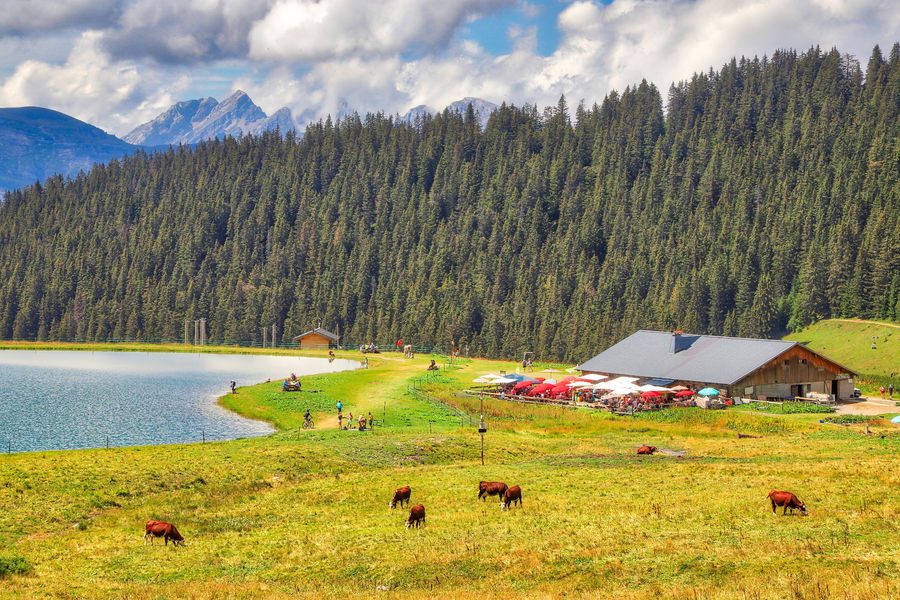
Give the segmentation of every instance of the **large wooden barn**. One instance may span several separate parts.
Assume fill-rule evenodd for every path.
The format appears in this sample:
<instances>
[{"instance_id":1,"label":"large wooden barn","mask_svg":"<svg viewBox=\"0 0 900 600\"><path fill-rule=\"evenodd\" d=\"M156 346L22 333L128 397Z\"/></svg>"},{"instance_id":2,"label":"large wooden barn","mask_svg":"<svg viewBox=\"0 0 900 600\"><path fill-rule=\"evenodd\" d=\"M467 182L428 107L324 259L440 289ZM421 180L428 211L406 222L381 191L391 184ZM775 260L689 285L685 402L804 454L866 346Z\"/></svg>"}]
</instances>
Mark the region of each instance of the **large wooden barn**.
<instances>
[{"instance_id":1,"label":"large wooden barn","mask_svg":"<svg viewBox=\"0 0 900 600\"><path fill-rule=\"evenodd\" d=\"M339 340L339 336L331 332L320 327L317 327L312 330L306 332L292 338L292 341L299 344L301 349L324 349L337 347Z\"/></svg>"},{"instance_id":2,"label":"large wooden barn","mask_svg":"<svg viewBox=\"0 0 900 600\"><path fill-rule=\"evenodd\" d=\"M640 330L577 367L585 373L636 377L650 380L657 385L683 385L695 388L712 387L725 391L729 396L755 399L760 397L777 398L803 397L812 392L829 394L838 399L846 399L852 395L854 372L796 342L687 334L683 333Z\"/></svg>"}]
</instances>

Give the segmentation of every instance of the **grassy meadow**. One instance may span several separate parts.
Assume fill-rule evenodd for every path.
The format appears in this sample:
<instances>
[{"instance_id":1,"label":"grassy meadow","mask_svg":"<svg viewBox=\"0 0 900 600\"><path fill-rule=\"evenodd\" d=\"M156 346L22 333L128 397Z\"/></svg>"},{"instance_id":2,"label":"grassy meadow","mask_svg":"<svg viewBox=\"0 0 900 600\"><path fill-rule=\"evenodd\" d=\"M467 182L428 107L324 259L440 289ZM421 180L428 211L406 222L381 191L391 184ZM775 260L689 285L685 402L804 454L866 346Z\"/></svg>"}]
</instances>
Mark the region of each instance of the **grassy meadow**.
<instances>
[{"instance_id":1,"label":"grassy meadow","mask_svg":"<svg viewBox=\"0 0 900 600\"><path fill-rule=\"evenodd\" d=\"M885 386L892 382L895 388L895 398L900 399L900 324L882 322L845 319L829 319L820 321L803 330L790 334L786 339L804 343L814 350L858 372L857 385L864 393L875 396L881 384ZM872 348L873 336L876 337L876 349Z\"/></svg>"},{"instance_id":2,"label":"grassy meadow","mask_svg":"<svg viewBox=\"0 0 900 600\"><path fill-rule=\"evenodd\" d=\"M427 356L410 360L393 354L370 357L370 369L304 378L302 393L281 393L279 382L240 388L220 401L234 411L273 422L279 431L271 436L216 443L0 455L0 596L144 598L313 597L457 598L501 594L505 597L730 598L887 598L900 596L900 434L883 420L866 437L861 426L819 424L819 415L768 415L736 410L710 412L688 409L629 418L585 410L485 401L488 429L484 467L480 462L480 438L470 421L479 409L479 400L459 393L477 375L516 368L513 363L471 360L426 375ZM497 501L477 502L477 483L484 478L523 486L523 508L501 513ZM143 546L143 523L150 518L174 521L187 539L187 547ZM408 511L387 509L394 487L411 485L413 502L425 504L428 524L418 531L403 528ZM773 515L765 496L773 488L794 490L809 506L810 517ZM380 421L373 432L338 431L334 406L339 398L354 415L371 412ZM672 453L638 458L634 448L646 442ZM298 427L307 406L314 414L316 429L306 432Z\"/></svg>"}]
</instances>

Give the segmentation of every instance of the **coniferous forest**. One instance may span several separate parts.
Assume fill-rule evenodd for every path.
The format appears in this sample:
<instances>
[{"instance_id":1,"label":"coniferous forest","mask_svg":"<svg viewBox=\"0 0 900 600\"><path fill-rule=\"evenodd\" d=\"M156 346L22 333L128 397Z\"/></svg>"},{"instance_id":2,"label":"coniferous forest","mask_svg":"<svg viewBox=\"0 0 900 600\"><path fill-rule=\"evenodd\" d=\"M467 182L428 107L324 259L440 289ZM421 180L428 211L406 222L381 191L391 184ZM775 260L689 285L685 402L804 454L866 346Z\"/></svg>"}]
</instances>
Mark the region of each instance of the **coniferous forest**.
<instances>
[{"instance_id":1,"label":"coniferous forest","mask_svg":"<svg viewBox=\"0 0 900 600\"><path fill-rule=\"evenodd\" d=\"M900 319L900 50L896 43L886 57L877 47L865 67L837 51L780 51L768 58L738 60L671 86L665 95L645 81L593 104L569 106L564 98L553 108L501 106L482 132L474 114L444 113L408 124L381 114L311 124L302 138L274 134L218 141L115 161L69 181L58 177L8 195L0 208L0 337L23 339L182 339L185 319L207 317L210 342L261 341L263 325L276 324L281 342L316 325L339 331L345 343L406 341L448 348L451 339L478 355L508 356L532 349L545 358L582 359L639 328L680 328L692 332L771 337L829 316Z\"/></svg>"}]
</instances>

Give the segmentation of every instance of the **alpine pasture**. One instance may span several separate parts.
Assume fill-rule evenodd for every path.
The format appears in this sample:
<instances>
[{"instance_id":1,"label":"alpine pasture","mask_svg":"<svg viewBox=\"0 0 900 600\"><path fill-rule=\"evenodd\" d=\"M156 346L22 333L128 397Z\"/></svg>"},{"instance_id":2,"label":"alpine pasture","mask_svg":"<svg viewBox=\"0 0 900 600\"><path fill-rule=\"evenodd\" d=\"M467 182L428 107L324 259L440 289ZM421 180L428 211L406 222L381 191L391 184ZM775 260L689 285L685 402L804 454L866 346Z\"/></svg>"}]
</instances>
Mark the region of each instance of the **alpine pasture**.
<instances>
[{"instance_id":1,"label":"alpine pasture","mask_svg":"<svg viewBox=\"0 0 900 600\"><path fill-rule=\"evenodd\" d=\"M622 418L591 410L484 401L487 424L485 466L481 465L477 425L478 399L460 393L479 374L516 368L510 363L467 359L427 376L428 355L411 360L392 354L369 357L369 369L303 378L303 393L281 393L280 381L241 388L220 402L248 417L270 420L280 430L271 436L217 443L14 454L0 456L0 596L36 596L133 598L292 597L503 597L734 598L883 598L900 596L900 472L897 468L900 435L887 421L874 421L867 437L861 427L820 424L818 415L776 415L689 409ZM524 506L501 512L498 500L476 501L479 480L499 480L522 488ZM186 547L142 544L147 519L174 522L187 541ZM792 490L809 506L809 517L773 515L767 496L772 489ZM413 504L426 506L427 526L405 529L408 508L388 509L395 488L410 484ZM337 431L336 400L355 415L371 412L377 421L373 432ZM642 443L685 455L635 455ZM306 432L299 428L305 408L311 408L317 428Z\"/></svg>"}]
</instances>

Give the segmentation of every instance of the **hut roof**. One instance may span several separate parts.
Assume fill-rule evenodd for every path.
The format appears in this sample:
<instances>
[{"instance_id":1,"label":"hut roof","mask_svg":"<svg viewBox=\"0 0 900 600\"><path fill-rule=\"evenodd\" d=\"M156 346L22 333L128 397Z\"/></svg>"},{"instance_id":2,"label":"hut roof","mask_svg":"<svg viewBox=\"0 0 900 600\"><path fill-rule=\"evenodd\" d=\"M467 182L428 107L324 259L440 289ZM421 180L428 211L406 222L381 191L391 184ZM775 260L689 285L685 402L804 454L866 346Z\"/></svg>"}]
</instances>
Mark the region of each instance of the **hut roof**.
<instances>
[{"instance_id":1,"label":"hut roof","mask_svg":"<svg viewBox=\"0 0 900 600\"><path fill-rule=\"evenodd\" d=\"M318 334L329 339L334 342L338 342L340 337L331 332L320 327L315 328L292 338L292 341L297 341L311 334Z\"/></svg>"},{"instance_id":2,"label":"hut roof","mask_svg":"<svg viewBox=\"0 0 900 600\"><path fill-rule=\"evenodd\" d=\"M683 381L692 381L723 384L734 384L798 344L790 341L714 336L640 330L577 367L583 371L615 374ZM851 374L846 368L829 361ZM817 354L805 347L810 353Z\"/></svg>"}]
</instances>

